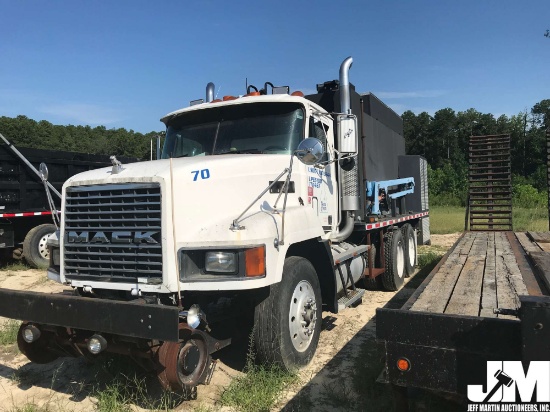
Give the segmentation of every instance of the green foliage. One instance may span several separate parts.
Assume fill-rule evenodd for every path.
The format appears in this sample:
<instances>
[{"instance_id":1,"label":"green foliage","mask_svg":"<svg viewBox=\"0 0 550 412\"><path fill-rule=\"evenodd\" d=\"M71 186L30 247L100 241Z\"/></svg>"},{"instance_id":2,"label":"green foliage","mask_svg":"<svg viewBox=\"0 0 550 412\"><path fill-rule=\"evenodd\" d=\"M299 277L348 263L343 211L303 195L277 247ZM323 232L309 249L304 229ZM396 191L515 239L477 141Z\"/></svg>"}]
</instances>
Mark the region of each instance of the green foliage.
<instances>
[{"instance_id":1,"label":"green foliage","mask_svg":"<svg viewBox=\"0 0 550 412\"><path fill-rule=\"evenodd\" d=\"M548 203L547 194L544 192L540 192L530 184L513 184L513 203L524 208L546 208Z\"/></svg>"},{"instance_id":2,"label":"green foliage","mask_svg":"<svg viewBox=\"0 0 550 412\"><path fill-rule=\"evenodd\" d=\"M453 167L450 162L446 162L442 168L435 170L428 166L428 174L429 202L431 206L465 206L467 195L467 169L465 165L461 164L457 167Z\"/></svg>"},{"instance_id":3,"label":"green foliage","mask_svg":"<svg viewBox=\"0 0 550 412\"><path fill-rule=\"evenodd\" d=\"M103 126L93 128L89 126L59 125L54 125L44 120L36 121L21 115L14 118L0 116L0 133L17 146L53 150L72 151L81 153L125 156L148 160L150 156L150 139L159 133L155 132L144 134L122 128L114 129L108 129Z\"/></svg>"},{"instance_id":4,"label":"green foliage","mask_svg":"<svg viewBox=\"0 0 550 412\"><path fill-rule=\"evenodd\" d=\"M527 184L539 191L542 198L546 189L546 142L545 131L550 125L550 99L544 99L534 105L530 111L526 111L510 117L503 115L496 118L491 113L481 113L472 108L458 113L447 107L438 111L432 116L425 112L418 114L409 111L403 112L404 132L407 153L421 155L427 159L430 166L429 173L430 206L465 206L467 193L468 145L469 135L511 134L511 170L514 175L514 184ZM541 203L535 201L534 206Z\"/></svg>"}]
</instances>

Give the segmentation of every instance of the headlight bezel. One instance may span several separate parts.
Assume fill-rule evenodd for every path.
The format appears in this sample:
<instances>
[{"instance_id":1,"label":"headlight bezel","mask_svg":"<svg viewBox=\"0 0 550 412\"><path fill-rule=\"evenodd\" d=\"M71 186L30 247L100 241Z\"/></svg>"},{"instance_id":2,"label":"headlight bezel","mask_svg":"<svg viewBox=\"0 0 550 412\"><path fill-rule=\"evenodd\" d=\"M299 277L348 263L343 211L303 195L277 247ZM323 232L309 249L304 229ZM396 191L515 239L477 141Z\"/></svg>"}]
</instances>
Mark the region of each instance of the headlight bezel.
<instances>
[{"instance_id":1,"label":"headlight bezel","mask_svg":"<svg viewBox=\"0 0 550 412\"><path fill-rule=\"evenodd\" d=\"M207 248L181 248L178 252L178 258L180 281L187 282L222 281L237 280L247 280L265 277L266 273L265 267L266 255L266 248L265 244L255 244L236 248L233 246L205 247ZM206 265L206 259L207 253L219 253L234 254L236 271L228 272L207 270ZM255 255L261 258L263 265L263 273L255 273L251 276L247 273L250 267L247 263L247 256L250 261L250 250L256 250Z\"/></svg>"}]
</instances>

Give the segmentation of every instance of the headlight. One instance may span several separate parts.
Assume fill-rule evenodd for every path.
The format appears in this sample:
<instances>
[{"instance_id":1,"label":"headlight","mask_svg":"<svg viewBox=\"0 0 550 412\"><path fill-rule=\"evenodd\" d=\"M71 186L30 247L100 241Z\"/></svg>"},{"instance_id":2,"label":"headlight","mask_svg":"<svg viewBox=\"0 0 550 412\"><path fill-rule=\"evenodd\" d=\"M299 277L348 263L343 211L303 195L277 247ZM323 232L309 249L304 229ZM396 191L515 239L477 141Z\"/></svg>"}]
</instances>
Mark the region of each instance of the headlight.
<instances>
[{"instance_id":1,"label":"headlight","mask_svg":"<svg viewBox=\"0 0 550 412\"><path fill-rule=\"evenodd\" d=\"M207 252L205 256L205 272L231 273L237 273L238 269L237 255L233 252L228 252L216 251L214 252Z\"/></svg>"}]
</instances>

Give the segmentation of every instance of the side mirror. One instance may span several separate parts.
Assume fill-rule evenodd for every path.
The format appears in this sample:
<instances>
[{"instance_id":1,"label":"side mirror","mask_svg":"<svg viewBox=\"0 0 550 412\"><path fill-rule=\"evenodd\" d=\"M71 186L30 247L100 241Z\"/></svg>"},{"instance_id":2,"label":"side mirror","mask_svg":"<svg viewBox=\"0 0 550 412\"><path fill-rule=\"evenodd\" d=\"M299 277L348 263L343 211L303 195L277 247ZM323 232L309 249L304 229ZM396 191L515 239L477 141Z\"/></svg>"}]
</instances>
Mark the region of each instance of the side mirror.
<instances>
[{"instance_id":1,"label":"side mirror","mask_svg":"<svg viewBox=\"0 0 550 412\"><path fill-rule=\"evenodd\" d=\"M46 164L42 162L39 167L39 171L41 178L43 181L47 181L49 173L48 168Z\"/></svg>"},{"instance_id":2,"label":"side mirror","mask_svg":"<svg viewBox=\"0 0 550 412\"><path fill-rule=\"evenodd\" d=\"M307 165L314 165L320 161L324 154L323 145L317 138L311 137L303 140L299 144L295 154L299 160L303 163Z\"/></svg>"}]
</instances>

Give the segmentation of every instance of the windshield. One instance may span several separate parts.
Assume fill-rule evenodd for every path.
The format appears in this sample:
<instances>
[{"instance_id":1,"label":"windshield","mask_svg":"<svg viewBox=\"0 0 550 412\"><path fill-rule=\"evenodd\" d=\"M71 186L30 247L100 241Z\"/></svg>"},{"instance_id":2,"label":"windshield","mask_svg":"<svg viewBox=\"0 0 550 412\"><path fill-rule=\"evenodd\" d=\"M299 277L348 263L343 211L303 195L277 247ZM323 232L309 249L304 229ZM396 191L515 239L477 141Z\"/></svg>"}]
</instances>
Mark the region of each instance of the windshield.
<instances>
[{"instance_id":1,"label":"windshield","mask_svg":"<svg viewBox=\"0 0 550 412\"><path fill-rule=\"evenodd\" d=\"M253 153L290 154L304 137L304 111L301 105L288 103L255 103L238 105L224 106L189 112L178 116L168 122L166 138L162 153L162 158L202 156L215 154L238 153Z\"/></svg>"}]
</instances>

